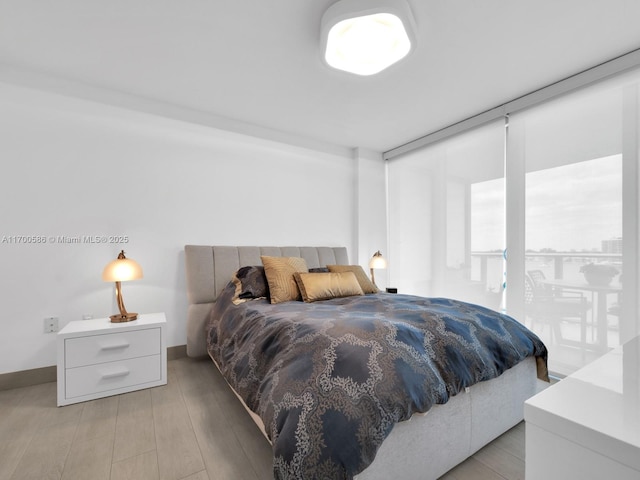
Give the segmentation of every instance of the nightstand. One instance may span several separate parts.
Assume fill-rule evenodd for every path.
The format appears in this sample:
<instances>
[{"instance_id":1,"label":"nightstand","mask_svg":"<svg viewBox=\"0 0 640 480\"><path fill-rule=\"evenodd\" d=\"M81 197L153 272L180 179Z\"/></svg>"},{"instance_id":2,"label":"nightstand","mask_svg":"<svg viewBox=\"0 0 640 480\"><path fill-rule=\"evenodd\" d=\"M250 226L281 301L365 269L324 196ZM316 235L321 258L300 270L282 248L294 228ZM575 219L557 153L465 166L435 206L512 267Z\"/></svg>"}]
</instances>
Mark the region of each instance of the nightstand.
<instances>
[{"instance_id":1,"label":"nightstand","mask_svg":"<svg viewBox=\"0 0 640 480\"><path fill-rule=\"evenodd\" d=\"M109 318L75 321L70 322L57 333L57 376L58 406L66 405L166 384L167 380L166 335L166 319L164 313L140 314L137 320L124 323L111 323Z\"/></svg>"}]
</instances>

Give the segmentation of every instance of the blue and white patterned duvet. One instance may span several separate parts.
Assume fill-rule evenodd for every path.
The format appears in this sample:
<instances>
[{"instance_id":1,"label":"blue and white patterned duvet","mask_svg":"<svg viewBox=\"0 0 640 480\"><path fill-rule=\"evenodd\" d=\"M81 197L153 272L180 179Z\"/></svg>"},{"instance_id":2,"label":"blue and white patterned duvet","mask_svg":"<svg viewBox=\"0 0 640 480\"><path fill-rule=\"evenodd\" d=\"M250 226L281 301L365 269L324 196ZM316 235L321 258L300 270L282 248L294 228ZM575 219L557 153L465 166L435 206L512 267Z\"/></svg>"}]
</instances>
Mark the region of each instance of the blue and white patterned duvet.
<instances>
[{"instance_id":1,"label":"blue and white patterned duvet","mask_svg":"<svg viewBox=\"0 0 640 480\"><path fill-rule=\"evenodd\" d=\"M547 350L537 336L513 319L482 307L448 299L388 294L384 293L335 299L314 303L290 302L273 305L264 300L253 300L236 306L230 302L234 289L232 284L220 294L212 313L208 328L208 350L228 381L249 407L261 417L273 446L275 479L348 479L360 472L372 462L378 448L397 422L409 419L414 412L426 412L435 404L442 404L468 386L497 376L529 356L537 356L540 378L546 377Z\"/></svg>"}]
</instances>

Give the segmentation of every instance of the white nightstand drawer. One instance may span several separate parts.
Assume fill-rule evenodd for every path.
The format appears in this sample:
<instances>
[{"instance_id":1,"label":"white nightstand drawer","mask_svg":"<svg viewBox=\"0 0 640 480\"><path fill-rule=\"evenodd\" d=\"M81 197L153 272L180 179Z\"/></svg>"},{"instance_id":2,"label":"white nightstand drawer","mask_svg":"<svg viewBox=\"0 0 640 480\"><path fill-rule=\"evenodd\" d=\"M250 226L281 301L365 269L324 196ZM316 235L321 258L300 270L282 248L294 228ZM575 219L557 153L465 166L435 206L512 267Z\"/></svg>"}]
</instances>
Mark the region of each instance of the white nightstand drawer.
<instances>
[{"instance_id":1,"label":"white nightstand drawer","mask_svg":"<svg viewBox=\"0 0 640 480\"><path fill-rule=\"evenodd\" d=\"M81 396L139 385L143 388L143 384L160 381L162 377L161 358L160 354L137 358L66 369L65 398L70 399Z\"/></svg>"},{"instance_id":2,"label":"white nightstand drawer","mask_svg":"<svg viewBox=\"0 0 640 480\"><path fill-rule=\"evenodd\" d=\"M139 314L138 319L130 322L112 323L109 318L103 318L69 322L57 335L58 353L57 378L57 389L58 405L61 406L167 384L166 341L166 319L164 313Z\"/></svg>"},{"instance_id":3,"label":"white nightstand drawer","mask_svg":"<svg viewBox=\"0 0 640 480\"><path fill-rule=\"evenodd\" d=\"M151 355L160 354L160 338L161 332L159 328L129 331L65 339L65 365L67 369L76 367Z\"/></svg>"}]
</instances>

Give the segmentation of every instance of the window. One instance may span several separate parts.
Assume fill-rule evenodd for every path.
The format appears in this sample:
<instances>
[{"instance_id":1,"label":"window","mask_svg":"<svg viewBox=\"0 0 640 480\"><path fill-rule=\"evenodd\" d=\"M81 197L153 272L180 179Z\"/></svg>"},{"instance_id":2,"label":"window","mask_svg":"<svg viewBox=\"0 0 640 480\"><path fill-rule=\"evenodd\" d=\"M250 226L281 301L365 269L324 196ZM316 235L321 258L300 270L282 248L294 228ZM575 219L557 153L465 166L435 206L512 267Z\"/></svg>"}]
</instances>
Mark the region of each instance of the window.
<instances>
[{"instance_id":1,"label":"window","mask_svg":"<svg viewBox=\"0 0 640 480\"><path fill-rule=\"evenodd\" d=\"M522 162L524 174L524 253L513 260L524 263L524 308L518 318L538 334L548 347L550 369L559 374L569 374L621 343L620 331L622 294L621 276L624 262L622 251L623 233L623 147L625 84L617 80L586 89L511 116L509 124L509 161ZM589 271L602 273L597 280L588 275Z\"/></svg>"},{"instance_id":2,"label":"window","mask_svg":"<svg viewBox=\"0 0 640 480\"><path fill-rule=\"evenodd\" d=\"M428 296L449 296L505 311L537 333L548 346L550 371L566 375L640 333L638 314L638 186L640 72L630 72L509 115L507 128L501 119L388 160L388 178L390 281L404 292Z\"/></svg>"},{"instance_id":3,"label":"window","mask_svg":"<svg viewBox=\"0 0 640 480\"><path fill-rule=\"evenodd\" d=\"M503 252L505 239L504 176L504 121L500 120L392 161L388 164L390 241L390 281L404 292L430 296L446 296L476 303L496 309L501 308L504 278Z\"/></svg>"}]
</instances>

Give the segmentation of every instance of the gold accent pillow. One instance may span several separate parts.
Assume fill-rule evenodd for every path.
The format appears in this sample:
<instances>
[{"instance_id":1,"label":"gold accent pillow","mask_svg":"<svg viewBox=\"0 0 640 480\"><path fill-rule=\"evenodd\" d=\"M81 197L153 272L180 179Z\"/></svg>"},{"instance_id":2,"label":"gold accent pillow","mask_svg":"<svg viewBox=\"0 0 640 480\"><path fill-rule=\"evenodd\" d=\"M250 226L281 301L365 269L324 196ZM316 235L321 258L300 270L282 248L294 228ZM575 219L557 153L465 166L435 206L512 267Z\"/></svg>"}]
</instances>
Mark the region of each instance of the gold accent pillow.
<instances>
[{"instance_id":1,"label":"gold accent pillow","mask_svg":"<svg viewBox=\"0 0 640 480\"><path fill-rule=\"evenodd\" d=\"M369 278L360 265L326 265L330 272L336 272L336 273L349 271L354 273L359 284L362 290L365 294L372 293L377 293L380 291L377 287Z\"/></svg>"},{"instance_id":2,"label":"gold accent pillow","mask_svg":"<svg viewBox=\"0 0 640 480\"><path fill-rule=\"evenodd\" d=\"M302 296L303 301L310 302L335 298L358 295L365 295L353 272L348 272L332 273L295 273L294 277L297 283Z\"/></svg>"},{"instance_id":3,"label":"gold accent pillow","mask_svg":"<svg viewBox=\"0 0 640 480\"><path fill-rule=\"evenodd\" d=\"M270 299L270 303L274 304L288 301L301 300L301 295L295 280L293 274L297 272L308 272L308 268L305 260L299 257L281 257L261 256L269 289Z\"/></svg>"}]
</instances>

